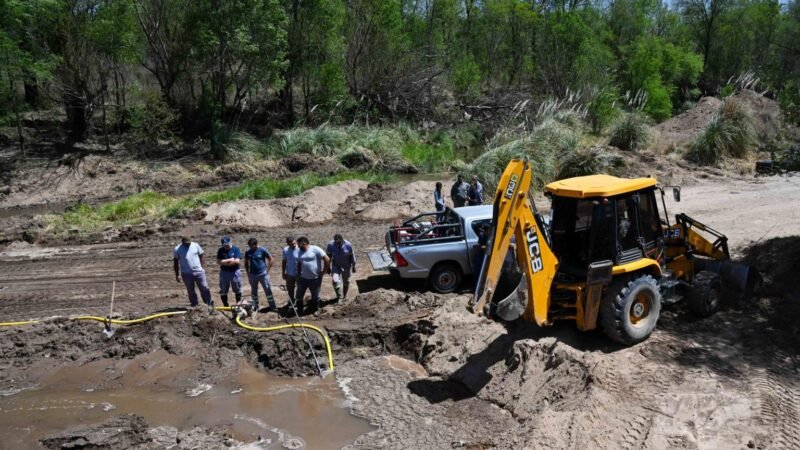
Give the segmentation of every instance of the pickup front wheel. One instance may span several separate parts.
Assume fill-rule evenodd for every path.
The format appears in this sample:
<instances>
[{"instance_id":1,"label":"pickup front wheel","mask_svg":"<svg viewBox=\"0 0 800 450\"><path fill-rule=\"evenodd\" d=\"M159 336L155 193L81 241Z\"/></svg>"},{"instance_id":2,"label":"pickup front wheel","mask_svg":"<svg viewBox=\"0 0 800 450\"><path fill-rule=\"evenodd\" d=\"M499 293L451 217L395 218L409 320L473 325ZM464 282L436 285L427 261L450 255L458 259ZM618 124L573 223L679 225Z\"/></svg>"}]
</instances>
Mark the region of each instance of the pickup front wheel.
<instances>
[{"instance_id":1,"label":"pickup front wheel","mask_svg":"<svg viewBox=\"0 0 800 450\"><path fill-rule=\"evenodd\" d=\"M450 263L442 263L435 266L431 271L429 280L433 290L438 293L451 293L455 291L461 283L462 275L460 268L456 264Z\"/></svg>"}]
</instances>

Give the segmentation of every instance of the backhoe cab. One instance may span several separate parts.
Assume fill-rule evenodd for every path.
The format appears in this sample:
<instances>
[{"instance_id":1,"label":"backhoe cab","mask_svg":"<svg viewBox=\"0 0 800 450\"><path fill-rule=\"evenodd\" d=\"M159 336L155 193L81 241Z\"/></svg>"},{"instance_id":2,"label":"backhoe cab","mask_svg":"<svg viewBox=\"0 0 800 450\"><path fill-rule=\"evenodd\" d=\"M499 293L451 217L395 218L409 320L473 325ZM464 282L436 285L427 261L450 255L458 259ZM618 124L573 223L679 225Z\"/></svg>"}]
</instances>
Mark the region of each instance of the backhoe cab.
<instances>
[{"instance_id":1,"label":"backhoe cab","mask_svg":"<svg viewBox=\"0 0 800 450\"><path fill-rule=\"evenodd\" d=\"M552 199L552 219L549 224L537 211L530 195L531 169L526 161L512 159L500 180L495 197L492 235L470 310L511 321L520 317L544 327L558 320L574 320L580 330L591 330L600 326L610 338L626 345L645 340L655 328L662 306L686 299L691 310L701 316L709 316L719 307L722 279L743 291L752 290L760 279L755 269L729 262L727 237L683 214L677 215L674 225L667 221L664 192L653 178L624 179L605 175L596 175L559 180L546 186L546 195ZM660 194L665 214L661 219L656 194ZM675 199L679 201L680 190L674 188ZM714 238L709 240L699 232Z\"/></svg>"}]
</instances>

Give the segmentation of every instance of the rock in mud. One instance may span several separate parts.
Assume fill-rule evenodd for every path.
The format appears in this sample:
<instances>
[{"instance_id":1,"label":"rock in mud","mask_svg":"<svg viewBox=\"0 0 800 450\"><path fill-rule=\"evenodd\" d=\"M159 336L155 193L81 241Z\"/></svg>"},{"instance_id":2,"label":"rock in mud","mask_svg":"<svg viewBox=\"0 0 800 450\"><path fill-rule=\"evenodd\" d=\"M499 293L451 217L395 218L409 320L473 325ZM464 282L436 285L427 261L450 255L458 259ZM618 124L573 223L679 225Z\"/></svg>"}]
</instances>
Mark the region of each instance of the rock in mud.
<instances>
[{"instance_id":1,"label":"rock in mud","mask_svg":"<svg viewBox=\"0 0 800 450\"><path fill-rule=\"evenodd\" d=\"M123 415L114 417L99 425L73 430L66 431L58 435L43 439L39 442L47 449L80 449L84 448L99 449L116 449L137 447L151 441L147 424L141 416L133 415Z\"/></svg>"}]
</instances>

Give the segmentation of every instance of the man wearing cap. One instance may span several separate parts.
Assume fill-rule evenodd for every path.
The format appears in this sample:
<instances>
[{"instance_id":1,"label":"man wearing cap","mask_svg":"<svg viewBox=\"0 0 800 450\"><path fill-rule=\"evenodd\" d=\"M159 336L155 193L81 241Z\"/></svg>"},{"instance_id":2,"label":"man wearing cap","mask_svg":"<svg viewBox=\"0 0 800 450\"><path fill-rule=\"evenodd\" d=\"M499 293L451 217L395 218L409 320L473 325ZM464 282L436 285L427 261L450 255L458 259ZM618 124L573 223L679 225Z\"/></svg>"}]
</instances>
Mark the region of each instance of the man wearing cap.
<instances>
[{"instance_id":1,"label":"man wearing cap","mask_svg":"<svg viewBox=\"0 0 800 450\"><path fill-rule=\"evenodd\" d=\"M173 263L176 280L185 284L189 298L191 307L198 306L198 297L195 289L195 285L199 288L202 299L208 306L210 312L213 312L213 303L204 268L203 251L199 244L191 241L188 237L182 237L179 245L174 248L173 255Z\"/></svg>"},{"instance_id":2,"label":"man wearing cap","mask_svg":"<svg viewBox=\"0 0 800 450\"><path fill-rule=\"evenodd\" d=\"M330 259L320 247L310 244L307 237L300 237L297 241L299 250L297 263L299 276L297 282L297 287L296 300L298 313L302 313L305 293L307 289L311 291L311 301L309 313L316 312L319 306L319 294L323 276L330 271Z\"/></svg>"},{"instance_id":3,"label":"man wearing cap","mask_svg":"<svg viewBox=\"0 0 800 450\"><path fill-rule=\"evenodd\" d=\"M259 247L256 238L250 238L248 242L249 249L245 252L245 268L248 273L248 277L251 289L252 306L254 311L259 311L258 290L259 283L264 290L269 306L269 310L273 311L277 309L272 292L268 273L271 268L273 262L273 258L266 247Z\"/></svg>"},{"instance_id":4,"label":"man wearing cap","mask_svg":"<svg viewBox=\"0 0 800 450\"><path fill-rule=\"evenodd\" d=\"M242 298L241 287L242 282L240 264L242 256L240 250L237 246L232 245L232 239L228 236L224 236L221 240L222 246L218 249L217 256L217 262L220 267L219 281L220 285L220 297L224 306L229 306L228 299L228 292L231 287L235 295L236 304L240 303Z\"/></svg>"},{"instance_id":5,"label":"man wearing cap","mask_svg":"<svg viewBox=\"0 0 800 450\"><path fill-rule=\"evenodd\" d=\"M356 262L352 244L348 241L344 240L341 234L336 234L333 240L327 244L326 252L331 261L330 268L333 286L336 296L337 302L347 297L350 281L350 274L356 272Z\"/></svg>"},{"instance_id":6,"label":"man wearing cap","mask_svg":"<svg viewBox=\"0 0 800 450\"><path fill-rule=\"evenodd\" d=\"M295 302L295 297L296 283L298 275L298 263L299 249L296 241L293 237L290 236L286 237L286 246L282 249L282 276L286 283L286 287L287 293L292 304Z\"/></svg>"}]
</instances>

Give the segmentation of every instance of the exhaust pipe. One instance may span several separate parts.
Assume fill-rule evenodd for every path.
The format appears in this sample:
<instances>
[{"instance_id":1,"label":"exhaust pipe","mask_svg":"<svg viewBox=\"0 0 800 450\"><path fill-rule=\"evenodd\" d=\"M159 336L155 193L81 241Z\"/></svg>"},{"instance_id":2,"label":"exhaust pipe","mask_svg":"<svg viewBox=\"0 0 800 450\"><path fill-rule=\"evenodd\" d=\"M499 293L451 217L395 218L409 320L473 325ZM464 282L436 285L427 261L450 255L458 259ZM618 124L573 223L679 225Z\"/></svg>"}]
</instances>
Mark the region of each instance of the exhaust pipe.
<instances>
[{"instance_id":1,"label":"exhaust pipe","mask_svg":"<svg viewBox=\"0 0 800 450\"><path fill-rule=\"evenodd\" d=\"M762 277L757 269L747 265L735 263L728 261L721 261L695 258L695 266L698 271L705 270L714 272L719 274L724 282L735 287L746 296L758 289L762 283Z\"/></svg>"}]
</instances>

